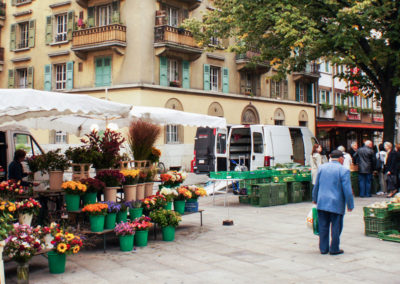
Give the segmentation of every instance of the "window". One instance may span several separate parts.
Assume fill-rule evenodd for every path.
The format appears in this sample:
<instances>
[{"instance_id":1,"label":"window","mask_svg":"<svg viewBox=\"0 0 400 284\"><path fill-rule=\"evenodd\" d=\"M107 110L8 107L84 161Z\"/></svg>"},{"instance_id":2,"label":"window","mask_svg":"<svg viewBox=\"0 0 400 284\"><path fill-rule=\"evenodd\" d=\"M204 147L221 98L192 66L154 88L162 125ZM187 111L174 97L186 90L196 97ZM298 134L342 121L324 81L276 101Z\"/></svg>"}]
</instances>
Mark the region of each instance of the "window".
<instances>
[{"instance_id":1,"label":"window","mask_svg":"<svg viewBox=\"0 0 400 284\"><path fill-rule=\"evenodd\" d=\"M246 93L251 93L252 95L253 91L252 86L253 77L251 73L246 73L245 92Z\"/></svg>"},{"instance_id":2,"label":"window","mask_svg":"<svg viewBox=\"0 0 400 284\"><path fill-rule=\"evenodd\" d=\"M28 88L28 75L27 68L23 68L21 69L17 69L16 72L16 76L17 88Z\"/></svg>"},{"instance_id":3,"label":"window","mask_svg":"<svg viewBox=\"0 0 400 284\"><path fill-rule=\"evenodd\" d=\"M178 60L172 59L168 59L168 81L171 82L179 82L179 64Z\"/></svg>"},{"instance_id":4,"label":"window","mask_svg":"<svg viewBox=\"0 0 400 284\"><path fill-rule=\"evenodd\" d=\"M169 6L166 8L167 14L167 25L175 27L178 27L179 19L179 9L178 9L174 7Z\"/></svg>"},{"instance_id":5,"label":"window","mask_svg":"<svg viewBox=\"0 0 400 284\"><path fill-rule=\"evenodd\" d=\"M96 7L97 8L96 26L103 26L110 25L112 22L112 8L111 4L107 4L109 5L105 5Z\"/></svg>"},{"instance_id":6,"label":"window","mask_svg":"<svg viewBox=\"0 0 400 284\"><path fill-rule=\"evenodd\" d=\"M56 85L56 89L58 90L62 90L66 88L66 64L57 64L59 65L55 65L55 69Z\"/></svg>"},{"instance_id":7,"label":"window","mask_svg":"<svg viewBox=\"0 0 400 284\"><path fill-rule=\"evenodd\" d=\"M349 97L349 107L359 107L359 97L357 96L353 96Z\"/></svg>"},{"instance_id":8,"label":"window","mask_svg":"<svg viewBox=\"0 0 400 284\"><path fill-rule=\"evenodd\" d=\"M67 142L67 133L62 131L56 131L55 134L55 144L66 144Z\"/></svg>"},{"instance_id":9,"label":"window","mask_svg":"<svg viewBox=\"0 0 400 284\"><path fill-rule=\"evenodd\" d=\"M330 62L329 61L325 61L325 67L324 71L327 73L331 73L331 69Z\"/></svg>"},{"instance_id":10,"label":"window","mask_svg":"<svg viewBox=\"0 0 400 284\"><path fill-rule=\"evenodd\" d=\"M371 107L370 99L368 98L364 98L363 101L363 108L366 109L370 109Z\"/></svg>"},{"instance_id":11,"label":"window","mask_svg":"<svg viewBox=\"0 0 400 284\"><path fill-rule=\"evenodd\" d=\"M218 38L213 36L210 38L210 44L214 46L219 46L220 42Z\"/></svg>"},{"instance_id":12,"label":"window","mask_svg":"<svg viewBox=\"0 0 400 284\"><path fill-rule=\"evenodd\" d=\"M56 29L55 42L59 42L66 41L67 39L67 14L63 14L59 15L56 15Z\"/></svg>"},{"instance_id":13,"label":"window","mask_svg":"<svg viewBox=\"0 0 400 284\"><path fill-rule=\"evenodd\" d=\"M16 4L21 4L31 2L31 0L16 0Z\"/></svg>"},{"instance_id":14,"label":"window","mask_svg":"<svg viewBox=\"0 0 400 284\"><path fill-rule=\"evenodd\" d=\"M263 153L263 137L262 133L254 132L253 133L253 149L254 153Z\"/></svg>"},{"instance_id":15,"label":"window","mask_svg":"<svg viewBox=\"0 0 400 284\"><path fill-rule=\"evenodd\" d=\"M18 45L18 49L28 48L29 47L28 43L29 37L29 22L25 22L23 23L19 23L18 26L19 32Z\"/></svg>"},{"instance_id":16,"label":"window","mask_svg":"<svg viewBox=\"0 0 400 284\"><path fill-rule=\"evenodd\" d=\"M226 134L222 133L218 133L217 137L216 148L216 153L219 154L225 154L226 152Z\"/></svg>"},{"instance_id":17,"label":"window","mask_svg":"<svg viewBox=\"0 0 400 284\"><path fill-rule=\"evenodd\" d=\"M30 135L26 134L16 133L18 134L14 134L14 142L15 150L22 149L26 151L27 155L27 157L31 157L34 155L39 155L43 154L36 142Z\"/></svg>"},{"instance_id":18,"label":"window","mask_svg":"<svg viewBox=\"0 0 400 284\"><path fill-rule=\"evenodd\" d=\"M288 99L288 82L287 80L283 80L279 81L271 80L271 98L275 98Z\"/></svg>"},{"instance_id":19,"label":"window","mask_svg":"<svg viewBox=\"0 0 400 284\"><path fill-rule=\"evenodd\" d=\"M210 67L210 89L213 91L218 91L219 89L219 75L220 69L219 67L211 66Z\"/></svg>"},{"instance_id":20,"label":"window","mask_svg":"<svg viewBox=\"0 0 400 284\"><path fill-rule=\"evenodd\" d=\"M321 90L320 93L320 103L325 104L330 104L330 92L325 90Z\"/></svg>"},{"instance_id":21,"label":"window","mask_svg":"<svg viewBox=\"0 0 400 284\"><path fill-rule=\"evenodd\" d=\"M166 128L166 143L169 144L174 144L179 143L178 130L178 126L176 125L167 125Z\"/></svg>"},{"instance_id":22,"label":"window","mask_svg":"<svg viewBox=\"0 0 400 284\"><path fill-rule=\"evenodd\" d=\"M304 102L304 84L301 82L297 82L296 85L296 100L300 102Z\"/></svg>"},{"instance_id":23,"label":"window","mask_svg":"<svg viewBox=\"0 0 400 284\"><path fill-rule=\"evenodd\" d=\"M279 120L275 119L275 125L284 125L284 120Z\"/></svg>"},{"instance_id":24,"label":"window","mask_svg":"<svg viewBox=\"0 0 400 284\"><path fill-rule=\"evenodd\" d=\"M299 126L303 127L307 127L308 123L307 121L299 121Z\"/></svg>"},{"instance_id":25,"label":"window","mask_svg":"<svg viewBox=\"0 0 400 284\"><path fill-rule=\"evenodd\" d=\"M335 100L335 104L338 105L345 105L345 99L343 95L342 97L342 94L338 92L336 94Z\"/></svg>"},{"instance_id":26,"label":"window","mask_svg":"<svg viewBox=\"0 0 400 284\"><path fill-rule=\"evenodd\" d=\"M95 63L95 86L97 87L106 86L110 86L111 84L111 66L112 60L111 62L111 57L99 57L101 58L96 58Z\"/></svg>"}]
</instances>

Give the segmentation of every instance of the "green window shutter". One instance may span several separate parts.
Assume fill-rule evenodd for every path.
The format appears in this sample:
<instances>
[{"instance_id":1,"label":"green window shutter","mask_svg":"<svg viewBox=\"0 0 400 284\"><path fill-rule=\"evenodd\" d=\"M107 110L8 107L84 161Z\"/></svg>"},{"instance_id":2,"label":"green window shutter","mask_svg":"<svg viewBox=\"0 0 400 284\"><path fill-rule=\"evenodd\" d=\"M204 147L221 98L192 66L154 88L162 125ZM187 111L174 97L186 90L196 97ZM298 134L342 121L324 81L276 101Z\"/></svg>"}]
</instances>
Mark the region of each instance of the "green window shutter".
<instances>
[{"instance_id":1,"label":"green window shutter","mask_svg":"<svg viewBox=\"0 0 400 284\"><path fill-rule=\"evenodd\" d=\"M96 58L95 63L95 85L96 87L103 86L103 58Z\"/></svg>"},{"instance_id":2,"label":"green window shutter","mask_svg":"<svg viewBox=\"0 0 400 284\"><path fill-rule=\"evenodd\" d=\"M94 15L95 11L95 7L88 7L87 11L88 15L88 26L90 27L94 27L95 25L95 17Z\"/></svg>"},{"instance_id":3,"label":"green window shutter","mask_svg":"<svg viewBox=\"0 0 400 284\"><path fill-rule=\"evenodd\" d=\"M34 67L28 67L27 74L27 78L28 88L29 88L33 89L34 85Z\"/></svg>"},{"instance_id":4,"label":"green window shutter","mask_svg":"<svg viewBox=\"0 0 400 284\"><path fill-rule=\"evenodd\" d=\"M119 0L117 1L113 1L112 4L112 22L113 24L117 24L120 23L120 4Z\"/></svg>"},{"instance_id":5,"label":"green window shutter","mask_svg":"<svg viewBox=\"0 0 400 284\"><path fill-rule=\"evenodd\" d=\"M308 103L312 103L313 102L313 98L312 93L313 84L307 84L307 101Z\"/></svg>"},{"instance_id":6,"label":"green window shutter","mask_svg":"<svg viewBox=\"0 0 400 284\"><path fill-rule=\"evenodd\" d=\"M190 89L190 65L189 61L183 60L182 65L182 88Z\"/></svg>"},{"instance_id":7,"label":"green window shutter","mask_svg":"<svg viewBox=\"0 0 400 284\"><path fill-rule=\"evenodd\" d=\"M9 69L8 72L8 88L14 88L15 82L15 71L13 69Z\"/></svg>"},{"instance_id":8,"label":"green window shutter","mask_svg":"<svg viewBox=\"0 0 400 284\"><path fill-rule=\"evenodd\" d=\"M47 91L51 91L52 89L52 66L51 64L47 64L46 66L45 64L44 79L44 90Z\"/></svg>"},{"instance_id":9,"label":"green window shutter","mask_svg":"<svg viewBox=\"0 0 400 284\"><path fill-rule=\"evenodd\" d=\"M111 57L106 57L104 58L103 73L103 86L110 86L111 84L111 80L112 62Z\"/></svg>"},{"instance_id":10,"label":"green window shutter","mask_svg":"<svg viewBox=\"0 0 400 284\"><path fill-rule=\"evenodd\" d=\"M35 20L30 20L29 23L29 47L32 48L35 46Z\"/></svg>"},{"instance_id":11,"label":"green window shutter","mask_svg":"<svg viewBox=\"0 0 400 284\"><path fill-rule=\"evenodd\" d=\"M74 67L74 62L72 61L70 61L66 63L66 89L73 89L73 79L74 79L73 75Z\"/></svg>"},{"instance_id":12,"label":"green window shutter","mask_svg":"<svg viewBox=\"0 0 400 284\"><path fill-rule=\"evenodd\" d=\"M295 97L296 101L300 101L300 85L298 81L296 84L296 99Z\"/></svg>"},{"instance_id":13,"label":"green window shutter","mask_svg":"<svg viewBox=\"0 0 400 284\"><path fill-rule=\"evenodd\" d=\"M222 70L223 71L222 84L222 89L223 93L229 93L229 69L224 67Z\"/></svg>"},{"instance_id":14,"label":"green window shutter","mask_svg":"<svg viewBox=\"0 0 400 284\"><path fill-rule=\"evenodd\" d=\"M206 64L204 64L203 69L204 73L203 71L204 76L203 80L204 84L204 89L205 91L209 91L210 89L210 65Z\"/></svg>"},{"instance_id":15,"label":"green window shutter","mask_svg":"<svg viewBox=\"0 0 400 284\"><path fill-rule=\"evenodd\" d=\"M163 86L169 86L168 79L168 61L166 57L160 57L160 85Z\"/></svg>"},{"instance_id":16,"label":"green window shutter","mask_svg":"<svg viewBox=\"0 0 400 284\"><path fill-rule=\"evenodd\" d=\"M67 23L67 38L68 40L72 40L72 36L74 27L74 11L69 11L67 15L68 22Z\"/></svg>"},{"instance_id":17,"label":"green window shutter","mask_svg":"<svg viewBox=\"0 0 400 284\"><path fill-rule=\"evenodd\" d=\"M16 49L16 32L17 24L12 24L10 28L10 50L13 51Z\"/></svg>"},{"instance_id":18,"label":"green window shutter","mask_svg":"<svg viewBox=\"0 0 400 284\"><path fill-rule=\"evenodd\" d=\"M47 16L46 19L46 43L47 45L53 42L53 26L52 19L53 21L53 16Z\"/></svg>"}]
</instances>

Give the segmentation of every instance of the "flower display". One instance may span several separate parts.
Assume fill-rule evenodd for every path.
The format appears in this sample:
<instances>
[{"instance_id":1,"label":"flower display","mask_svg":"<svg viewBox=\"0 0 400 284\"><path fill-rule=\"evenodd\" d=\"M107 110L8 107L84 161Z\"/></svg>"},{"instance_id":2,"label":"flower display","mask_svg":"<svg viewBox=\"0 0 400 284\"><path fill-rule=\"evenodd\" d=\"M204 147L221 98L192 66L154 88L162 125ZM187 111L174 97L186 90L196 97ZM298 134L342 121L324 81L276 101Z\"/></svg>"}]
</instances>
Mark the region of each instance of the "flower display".
<instances>
[{"instance_id":1,"label":"flower display","mask_svg":"<svg viewBox=\"0 0 400 284\"><path fill-rule=\"evenodd\" d=\"M5 239L8 237L9 231L11 231L13 227L12 224L13 218L14 218L12 214L16 211L16 207L14 203L7 201L1 201L0 206L0 241Z\"/></svg>"},{"instance_id":2,"label":"flower display","mask_svg":"<svg viewBox=\"0 0 400 284\"><path fill-rule=\"evenodd\" d=\"M105 187L106 186L104 182L98 179L92 178L86 178L88 179L84 179L80 180L81 183L87 186L87 192L93 192L91 193L98 192L102 192Z\"/></svg>"},{"instance_id":3,"label":"flower display","mask_svg":"<svg viewBox=\"0 0 400 284\"><path fill-rule=\"evenodd\" d=\"M148 159L153 163L155 163L159 162L159 160L161 156L161 151L155 147L152 147L151 149L151 153Z\"/></svg>"},{"instance_id":4,"label":"flower display","mask_svg":"<svg viewBox=\"0 0 400 284\"><path fill-rule=\"evenodd\" d=\"M43 170L50 171L63 171L67 170L70 166L69 160L64 156L66 155L61 154L61 149L58 149L54 151L49 151L46 153L42 155L43 163Z\"/></svg>"},{"instance_id":5,"label":"flower display","mask_svg":"<svg viewBox=\"0 0 400 284\"><path fill-rule=\"evenodd\" d=\"M44 235L48 234L52 234L50 235L54 236L61 231L60 229L60 225L54 222L53 222L48 226L46 226L42 228L42 232Z\"/></svg>"},{"instance_id":6,"label":"flower display","mask_svg":"<svg viewBox=\"0 0 400 284\"><path fill-rule=\"evenodd\" d=\"M0 184L0 196L5 198L7 199L12 198L19 195L29 194L30 189L27 187L22 186L19 181L8 180L6 181L2 181Z\"/></svg>"},{"instance_id":7,"label":"flower display","mask_svg":"<svg viewBox=\"0 0 400 284\"><path fill-rule=\"evenodd\" d=\"M178 187L177 193L178 191L178 196L174 199L179 200L184 200L191 199L193 195L191 191L186 187L180 187L179 189Z\"/></svg>"},{"instance_id":8,"label":"flower display","mask_svg":"<svg viewBox=\"0 0 400 284\"><path fill-rule=\"evenodd\" d=\"M152 221L151 223L151 218L145 216L141 216L143 217L138 218L134 221L132 223L136 231L143 231L147 230L153 226Z\"/></svg>"},{"instance_id":9,"label":"flower display","mask_svg":"<svg viewBox=\"0 0 400 284\"><path fill-rule=\"evenodd\" d=\"M36 172L45 170L44 169L44 157L41 155L36 155L38 156L33 156L26 158L27 163L30 171L31 171L33 175Z\"/></svg>"},{"instance_id":10,"label":"flower display","mask_svg":"<svg viewBox=\"0 0 400 284\"><path fill-rule=\"evenodd\" d=\"M167 201L167 202L171 202L178 194L177 190L172 188L163 187L159 190L158 194L164 195Z\"/></svg>"},{"instance_id":11,"label":"flower display","mask_svg":"<svg viewBox=\"0 0 400 284\"><path fill-rule=\"evenodd\" d=\"M82 210L82 212L86 212L87 213L90 215L107 215L108 205L104 203L96 203L94 204L90 204L85 206Z\"/></svg>"},{"instance_id":12,"label":"flower display","mask_svg":"<svg viewBox=\"0 0 400 284\"><path fill-rule=\"evenodd\" d=\"M42 207L38 201L32 198L30 198L22 201L18 202L15 203L16 209L19 214L29 214L38 215L40 208Z\"/></svg>"},{"instance_id":13,"label":"flower display","mask_svg":"<svg viewBox=\"0 0 400 284\"><path fill-rule=\"evenodd\" d=\"M138 169L131 169L129 170L121 170L121 173L124 175L125 179L124 185L133 185L137 183L139 176L140 170Z\"/></svg>"},{"instance_id":14,"label":"flower display","mask_svg":"<svg viewBox=\"0 0 400 284\"><path fill-rule=\"evenodd\" d=\"M106 204L108 206L107 211L109 213L117 213L121 211L121 204L117 203L118 202L108 201L103 201L105 202L101 202L99 203Z\"/></svg>"},{"instance_id":15,"label":"flower display","mask_svg":"<svg viewBox=\"0 0 400 284\"><path fill-rule=\"evenodd\" d=\"M185 172L171 171L166 172L168 173L162 174L160 176L161 180L165 186L178 186L186 179L187 175Z\"/></svg>"},{"instance_id":16,"label":"flower display","mask_svg":"<svg viewBox=\"0 0 400 284\"><path fill-rule=\"evenodd\" d=\"M199 187L192 185L193 186L188 186L187 188L192 194L192 199L198 199L200 197L207 196L207 192L204 188L200 187Z\"/></svg>"},{"instance_id":17,"label":"flower display","mask_svg":"<svg viewBox=\"0 0 400 284\"><path fill-rule=\"evenodd\" d=\"M0 212L3 212L7 214L14 214L17 209L16 204L12 202L3 200L0 203Z\"/></svg>"},{"instance_id":18,"label":"flower display","mask_svg":"<svg viewBox=\"0 0 400 284\"><path fill-rule=\"evenodd\" d=\"M135 227L133 223L134 222L127 221L129 222L122 222L116 225L116 226L114 230L117 236L135 235Z\"/></svg>"},{"instance_id":19,"label":"flower display","mask_svg":"<svg viewBox=\"0 0 400 284\"><path fill-rule=\"evenodd\" d=\"M78 253L83 245L83 242L80 236L60 230L53 235L54 239L51 242L54 248L52 249L56 252L60 254L74 254Z\"/></svg>"},{"instance_id":20,"label":"flower display","mask_svg":"<svg viewBox=\"0 0 400 284\"><path fill-rule=\"evenodd\" d=\"M14 224L9 236L6 240L6 245L4 250L4 254L8 256L17 262L21 263L25 263L29 261L36 253L41 251L44 247L44 245L40 239L38 232L34 230L35 229L28 225L21 225L17 223Z\"/></svg>"},{"instance_id":21,"label":"flower display","mask_svg":"<svg viewBox=\"0 0 400 284\"><path fill-rule=\"evenodd\" d=\"M142 207L148 212L150 212L150 211L162 208L166 205L167 200L165 196L160 194L156 194L158 195L153 195L148 197L144 199L142 203Z\"/></svg>"},{"instance_id":22,"label":"flower display","mask_svg":"<svg viewBox=\"0 0 400 284\"><path fill-rule=\"evenodd\" d=\"M100 180L104 182L105 183L107 187L114 187L119 186L125 182L125 178L123 174L118 170L103 170L98 173L95 178Z\"/></svg>"},{"instance_id":23,"label":"flower display","mask_svg":"<svg viewBox=\"0 0 400 284\"><path fill-rule=\"evenodd\" d=\"M161 210L156 210L150 213L150 215L151 219L161 227L165 227L169 226L176 227L178 226L182 219L180 214L178 212L170 210L160 209Z\"/></svg>"},{"instance_id":24,"label":"flower display","mask_svg":"<svg viewBox=\"0 0 400 284\"><path fill-rule=\"evenodd\" d=\"M85 193L87 190L87 186L78 181L69 181L62 183L61 188L65 190L67 194L81 195Z\"/></svg>"}]
</instances>

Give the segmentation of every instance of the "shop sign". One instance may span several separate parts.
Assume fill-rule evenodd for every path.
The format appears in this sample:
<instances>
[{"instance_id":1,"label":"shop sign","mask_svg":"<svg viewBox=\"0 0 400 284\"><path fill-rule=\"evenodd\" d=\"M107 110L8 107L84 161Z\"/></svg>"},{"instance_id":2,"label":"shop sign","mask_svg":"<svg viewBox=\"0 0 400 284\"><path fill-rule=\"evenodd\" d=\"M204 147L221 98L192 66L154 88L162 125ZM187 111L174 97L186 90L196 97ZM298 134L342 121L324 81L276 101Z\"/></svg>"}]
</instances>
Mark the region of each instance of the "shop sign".
<instances>
[{"instance_id":1,"label":"shop sign","mask_svg":"<svg viewBox=\"0 0 400 284\"><path fill-rule=\"evenodd\" d=\"M356 115L359 114L357 108L349 108L348 113L352 115Z\"/></svg>"},{"instance_id":2,"label":"shop sign","mask_svg":"<svg viewBox=\"0 0 400 284\"><path fill-rule=\"evenodd\" d=\"M373 122L377 122L382 123L384 122L384 119L382 115L374 115L373 118Z\"/></svg>"},{"instance_id":3,"label":"shop sign","mask_svg":"<svg viewBox=\"0 0 400 284\"><path fill-rule=\"evenodd\" d=\"M347 116L347 119L350 120L361 120L361 115L359 113L355 114L350 114L350 112Z\"/></svg>"}]
</instances>

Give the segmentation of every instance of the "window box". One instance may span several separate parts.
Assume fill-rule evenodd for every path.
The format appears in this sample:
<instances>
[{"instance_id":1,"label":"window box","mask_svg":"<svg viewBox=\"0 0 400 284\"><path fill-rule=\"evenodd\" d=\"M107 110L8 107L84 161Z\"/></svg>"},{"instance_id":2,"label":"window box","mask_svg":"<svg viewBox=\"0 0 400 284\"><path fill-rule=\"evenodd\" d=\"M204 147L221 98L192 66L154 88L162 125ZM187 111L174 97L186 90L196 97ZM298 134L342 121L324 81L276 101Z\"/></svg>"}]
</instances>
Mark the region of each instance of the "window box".
<instances>
[{"instance_id":1,"label":"window box","mask_svg":"<svg viewBox=\"0 0 400 284\"><path fill-rule=\"evenodd\" d=\"M170 87L181 87L181 85L179 81L172 81L168 84L170 84Z\"/></svg>"},{"instance_id":2,"label":"window box","mask_svg":"<svg viewBox=\"0 0 400 284\"><path fill-rule=\"evenodd\" d=\"M343 113L348 110L348 106L344 105L336 105L335 109L336 109L337 112Z\"/></svg>"},{"instance_id":3,"label":"window box","mask_svg":"<svg viewBox=\"0 0 400 284\"><path fill-rule=\"evenodd\" d=\"M327 111L332 109L333 107L333 106L327 103L324 103L320 105L320 106L323 111Z\"/></svg>"}]
</instances>

